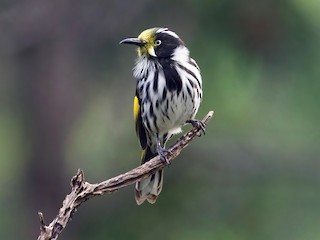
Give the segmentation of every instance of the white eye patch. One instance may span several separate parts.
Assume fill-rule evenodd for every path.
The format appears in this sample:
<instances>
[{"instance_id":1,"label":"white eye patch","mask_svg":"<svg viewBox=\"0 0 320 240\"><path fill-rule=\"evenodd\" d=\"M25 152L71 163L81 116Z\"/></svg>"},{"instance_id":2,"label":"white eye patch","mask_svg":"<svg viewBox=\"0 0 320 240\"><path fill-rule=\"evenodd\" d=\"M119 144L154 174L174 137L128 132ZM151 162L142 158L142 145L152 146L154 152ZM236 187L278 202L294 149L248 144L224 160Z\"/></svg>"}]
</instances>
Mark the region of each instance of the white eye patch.
<instances>
[{"instance_id":1,"label":"white eye patch","mask_svg":"<svg viewBox=\"0 0 320 240\"><path fill-rule=\"evenodd\" d=\"M163 33L173 36L171 37L179 38L179 37L175 32L171 31L167 28L161 28L155 33Z\"/></svg>"},{"instance_id":2,"label":"white eye patch","mask_svg":"<svg viewBox=\"0 0 320 240\"><path fill-rule=\"evenodd\" d=\"M160 41L159 39L155 41L155 45L157 46L161 45L161 39Z\"/></svg>"}]
</instances>

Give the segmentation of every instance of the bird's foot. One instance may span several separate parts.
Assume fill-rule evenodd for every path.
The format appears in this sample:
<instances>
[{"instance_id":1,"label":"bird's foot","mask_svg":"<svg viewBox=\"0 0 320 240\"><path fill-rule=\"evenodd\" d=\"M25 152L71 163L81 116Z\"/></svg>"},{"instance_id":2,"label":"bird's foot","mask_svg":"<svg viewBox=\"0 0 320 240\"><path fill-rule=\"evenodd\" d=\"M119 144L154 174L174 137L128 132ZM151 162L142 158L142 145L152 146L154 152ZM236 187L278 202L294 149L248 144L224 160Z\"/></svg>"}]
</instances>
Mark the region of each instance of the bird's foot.
<instances>
[{"instance_id":1,"label":"bird's foot","mask_svg":"<svg viewBox=\"0 0 320 240\"><path fill-rule=\"evenodd\" d=\"M199 136L203 135L201 134L205 135L205 125L202 121L194 119L192 119L185 122L192 124L192 126L199 129L200 131L198 135Z\"/></svg>"},{"instance_id":2,"label":"bird's foot","mask_svg":"<svg viewBox=\"0 0 320 240\"><path fill-rule=\"evenodd\" d=\"M159 144L157 147L158 156L159 155L162 162L166 163L167 166L168 164L169 166L170 162L167 157L167 155L171 153L171 151L162 147Z\"/></svg>"}]
</instances>

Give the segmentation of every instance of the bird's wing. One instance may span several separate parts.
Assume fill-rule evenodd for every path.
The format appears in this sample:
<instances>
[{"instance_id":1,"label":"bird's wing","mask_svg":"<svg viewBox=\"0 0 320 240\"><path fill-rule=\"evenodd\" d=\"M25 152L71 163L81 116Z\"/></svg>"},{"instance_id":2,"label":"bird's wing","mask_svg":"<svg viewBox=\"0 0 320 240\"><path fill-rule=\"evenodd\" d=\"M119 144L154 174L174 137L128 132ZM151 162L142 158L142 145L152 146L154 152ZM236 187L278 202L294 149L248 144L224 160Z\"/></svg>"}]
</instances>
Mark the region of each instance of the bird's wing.
<instances>
[{"instance_id":1,"label":"bird's wing","mask_svg":"<svg viewBox=\"0 0 320 240\"><path fill-rule=\"evenodd\" d=\"M133 108L134 112L134 119L135 123L136 133L139 139L140 143L141 146L143 150L146 149L147 145L147 137L145 128L142 121L141 112L141 106L140 108L141 101L138 96L137 93L134 98L134 104Z\"/></svg>"}]
</instances>

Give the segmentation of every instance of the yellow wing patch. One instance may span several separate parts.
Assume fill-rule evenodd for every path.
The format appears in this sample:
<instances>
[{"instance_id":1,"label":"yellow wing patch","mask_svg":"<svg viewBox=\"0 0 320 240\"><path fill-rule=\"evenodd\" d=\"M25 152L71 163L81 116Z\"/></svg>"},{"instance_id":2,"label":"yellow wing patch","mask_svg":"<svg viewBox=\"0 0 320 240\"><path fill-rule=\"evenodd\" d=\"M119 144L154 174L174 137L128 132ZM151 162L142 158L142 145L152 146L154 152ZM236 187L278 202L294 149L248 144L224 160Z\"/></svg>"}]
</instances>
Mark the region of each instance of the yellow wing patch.
<instances>
[{"instance_id":1,"label":"yellow wing patch","mask_svg":"<svg viewBox=\"0 0 320 240\"><path fill-rule=\"evenodd\" d=\"M146 151L148 149L143 149L141 153L141 160L142 162L145 157L146 153Z\"/></svg>"},{"instance_id":2,"label":"yellow wing patch","mask_svg":"<svg viewBox=\"0 0 320 240\"><path fill-rule=\"evenodd\" d=\"M134 99L134 104L133 108L134 116L134 121L137 122L137 120L140 110L140 106L139 101L137 96L135 96Z\"/></svg>"},{"instance_id":3,"label":"yellow wing patch","mask_svg":"<svg viewBox=\"0 0 320 240\"><path fill-rule=\"evenodd\" d=\"M147 145L147 137L145 129L142 122L141 115L141 111L138 97L136 95L134 98L134 104L133 108L135 125L136 133L139 139L142 149L145 149ZM145 155L144 152L143 155Z\"/></svg>"}]
</instances>

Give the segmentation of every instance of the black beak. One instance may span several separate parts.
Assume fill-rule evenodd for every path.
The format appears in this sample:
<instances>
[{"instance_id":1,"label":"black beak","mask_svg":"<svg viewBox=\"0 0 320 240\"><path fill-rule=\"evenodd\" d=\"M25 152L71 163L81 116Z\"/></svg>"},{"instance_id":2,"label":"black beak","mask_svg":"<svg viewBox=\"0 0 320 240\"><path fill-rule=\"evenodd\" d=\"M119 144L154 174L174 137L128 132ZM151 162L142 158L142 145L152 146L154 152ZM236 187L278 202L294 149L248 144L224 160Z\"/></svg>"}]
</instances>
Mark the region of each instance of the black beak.
<instances>
[{"instance_id":1,"label":"black beak","mask_svg":"<svg viewBox=\"0 0 320 240\"><path fill-rule=\"evenodd\" d=\"M118 44L130 44L135 45L141 47L146 43L142 42L139 38L128 38L126 39L125 39L119 42L121 43Z\"/></svg>"}]
</instances>

